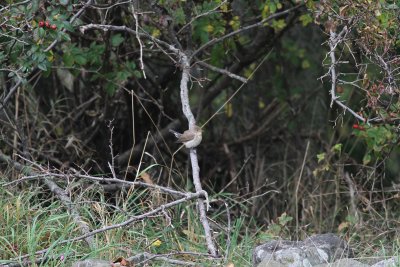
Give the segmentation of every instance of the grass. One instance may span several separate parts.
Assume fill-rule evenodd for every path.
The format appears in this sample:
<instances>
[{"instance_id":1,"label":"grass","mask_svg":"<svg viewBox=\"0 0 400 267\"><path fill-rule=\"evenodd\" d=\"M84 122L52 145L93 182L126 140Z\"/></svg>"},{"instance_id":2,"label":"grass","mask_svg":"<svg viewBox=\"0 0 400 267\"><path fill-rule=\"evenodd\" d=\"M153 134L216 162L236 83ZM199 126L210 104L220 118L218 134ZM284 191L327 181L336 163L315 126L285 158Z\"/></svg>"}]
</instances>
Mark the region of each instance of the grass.
<instances>
[{"instance_id":1,"label":"grass","mask_svg":"<svg viewBox=\"0 0 400 267\"><path fill-rule=\"evenodd\" d=\"M113 261L119 258L127 258L145 252L157 254L183 253L179 255L173 255L175 259L194 262L201 266L226 266L230 261L236 266L252 266L252 251L256 245L276 238L295 239L299 232L294 226L294 219L285 213L270 222L266 222L264 227L247 215L248 207L242 202L234 202L231 195L225 193L216 195L210 199L223 199L231 203L231 230L228 235L228 222L224 205L219 205L209 213L212 219L219 227L212 227L215 231L214 236L223 259L213 260L201 255L185 254L183 252L207 253L202 226L199 221L194 201L177 206L162 213L122 228L118 228L95 235L95 249L90 250L84 241L69 242L61 245L57 243L81 235L79 229L67 213L60 201L36 182L29 182L16 187L0 187L0 265L8 263L12 259L18 259L21 255L30 254L29 260L35 262L34 252L44 249L49 249L44 256L52 260L35 266L69 266L75 261L90 258L96 258ZM106 194L96 185L83 189L82 185L72 183L70 195L84 220L92 230L123 222L132 216L151 210L171 200L169 196L151 191L139 189L117 194ZM371 262L390 256L399 255L400 245L396 220L384 220L374 212L365 211L361 216L365 219L361 224L350 217L340 225L345 226L342 230L338 230L356 251L356 256ZM319 231L310 226L308 229L299 231L306 237ZM150 266L169 266L161 261L152 261ZM310 221L331 225L330 221L318 222L318 215ZM235 215L233 209L241 211ZM388 215L395 216L395 212ZM21 265L27 265L20 261Z\"/></svg>"},{"instance_id":2,"label":"grass","mask_svg":"<svg viewBox=\"0 0 400 267\"><path fill-rule=\"evenodd\" d=\"M36 251L49 248L48 252L43 256L54 259L38 266L70 266L71 262L82 259L91 258L98 258L112 261L120 257L126 258L144 252L159 254L188 251L207 254L202 227L198 219L195 204L178 206L174 209L166 210L166 213L132 224L127 227L115 229L95 235L96 250L90 251L84 241L71 242L61 245L57 243L80 235L79 229L73 222L60 202L48 192L37 185L27 189L25 184L22 188L10 188L0 187L0 254L0 264L9 263L9 259L15 259L22 255L29 254L33 255ZM154 208L154 203L161 203L168 200L165 195L155 195L145 190L137 192L132 191L119 196L117 201L98 190L94 189L90 191L72 193L74 199L85 222L89 224L91 230L125 221L131 216ZM252 249L254 244L254 235L246 226L244 218L236 218L232 223L232 230L230 237L229 257L225 260L210 260L203 256L186 254L174 257L181 260L193 261L205 266L223 265L227 262L235 262L236 266L250 266ZM227 235L221 230L216 236L220 251L225 254L227 243ZM35 261L35 257L31 256L28 260ZM221 213L219 217L227 216Z\"/></svg>"}]
</instances>

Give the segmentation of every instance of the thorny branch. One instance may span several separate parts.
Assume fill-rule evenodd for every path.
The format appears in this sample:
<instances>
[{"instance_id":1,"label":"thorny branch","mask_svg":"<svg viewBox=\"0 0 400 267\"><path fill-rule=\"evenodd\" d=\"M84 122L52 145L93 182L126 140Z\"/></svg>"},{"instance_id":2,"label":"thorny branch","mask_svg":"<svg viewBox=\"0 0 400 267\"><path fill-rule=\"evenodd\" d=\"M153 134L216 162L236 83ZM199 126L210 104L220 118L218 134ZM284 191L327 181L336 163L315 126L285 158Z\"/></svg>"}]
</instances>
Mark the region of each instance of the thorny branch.
<instances>
[{"instance_id":1,"label":"thorny branch","mask_svg":"<svg viewBox=\"0 0 400 267\"><path fill-rule=\"evenodd\" d=\"M336 48L343 40L343 36L348 32L348 29L346 25L339 34L337 34L332 30L330 30L330 34L329 45L330 49L329 54L331 61L330 71L331 83L331 88L330 92L331 96L331 108L334 102L335 103L341 107L345 111L343 112L349 111L352 115L358 119L363 122L366 122L366 119L361 116L354 111L343 103L336 94L336 90L338 77L338 73L336 67L338 64L335 54Z\"/></svg>"}]
</instances>

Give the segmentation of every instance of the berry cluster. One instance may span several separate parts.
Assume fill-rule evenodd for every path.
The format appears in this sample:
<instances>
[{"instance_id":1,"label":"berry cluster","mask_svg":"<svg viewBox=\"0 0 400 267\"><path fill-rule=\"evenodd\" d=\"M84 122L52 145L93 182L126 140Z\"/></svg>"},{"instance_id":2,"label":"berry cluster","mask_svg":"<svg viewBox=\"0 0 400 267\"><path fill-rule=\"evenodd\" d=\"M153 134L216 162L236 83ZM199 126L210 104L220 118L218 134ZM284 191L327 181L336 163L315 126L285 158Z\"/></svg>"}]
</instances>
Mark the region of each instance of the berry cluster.
<instances>
[{"instance_id":1,"label":"berry cluster","mask_svg":"<svg viewBox=\"0 0 400 267\"><path fill-rule=\"evenodd\" d=\"M39 21L39 27L44 28L44 27L49 29L56 30L57 28L58 27L54 24L50 25L49 21Z\"/></svg>"},{"instance_id":2,"label":"berry cluster","mask_svg":"<svg viewBox=\"0 0 400 267\"><path fill-rule=\"evenodd\" d=\"M365 131L365 128L361 125L357 124L353 124L352 128L355 129L362 131Z\"/></svg>"}]
</instances>

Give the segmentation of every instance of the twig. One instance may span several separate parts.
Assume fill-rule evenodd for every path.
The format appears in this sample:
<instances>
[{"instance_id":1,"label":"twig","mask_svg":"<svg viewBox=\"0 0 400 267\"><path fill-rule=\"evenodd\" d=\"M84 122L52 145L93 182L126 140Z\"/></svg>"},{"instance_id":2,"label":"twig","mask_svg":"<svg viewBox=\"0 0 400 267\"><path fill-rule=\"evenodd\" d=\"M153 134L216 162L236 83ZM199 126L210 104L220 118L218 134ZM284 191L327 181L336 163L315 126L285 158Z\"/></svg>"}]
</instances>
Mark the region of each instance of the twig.
<instances>
[{"instance_id":1,"label":"twig","mask_svg":"<svg viewBox=\"0 0 400 267\"><path fill-rule=\"evenodd\" d=\"M211 70L228 76L234 79L236 79L242 82L243 83L247 83L248 80L245 78L230 72L228 70L219 68L209 64L202 61L197 62L195 63L198 64L207 68Z\"/></svg>"},{"instance_id":2,"label":"twig","mask_svg":"<svg viewBox=\"0 0 400 267\"><path fill-rule=\"evenodd\" d=\"M8 183L2 184L2 186L10 186L24 181L33 180L49 177L57 178L61 178L65 179L67 176L80 179L86 179L101 182L106 182L116 184L123 184L129 186L136 186L150 188L157 190L177 196L185 196L186 194L185 192L177 191L170 188L157 185L153 184L150 184L138 181L132 182L124 180L112 178L96 177L88 175L76 174L60 174L47 172L43 174L38 174L26 176Z\"/></svg>"},{"instance_id":3,"label":"twig","mask_svg":"<svg viewBox=\"0 0 400 267\"><path fill-rule=\"evenodd\" d=\"M229 252L231 244L231 236L230 238L231 232L231 221L229 205L224 201L225 209L226 207L227 221L227 240L226 244L225 259L225 263L228 260Z\"/></svg>"},{"instance_id":4,"label":"twig","mask_svg":"<svg viewBox=\"0 0 400 267\"><path fill-rule=\"evenodd\" d=\"M299 206L298 197L298 193L302 177L306 161L308 154L310 144L310 140L308 140L307 143L301 168L299 176L296 184L295 193L295 204L294 202L296 213L296 231L299 231L299 221L298 204Z\"/></svg>"},{"instance_id":5,"label":"twig","mask_svg":"<svg viewBox=\"0 0 400 267\"><path fill-rule=\"evenodd\" d=\"M133 1L131 3L132 12L134 17L135 23L136 38L139 44L140 50L140 58L139 56L140 63L140 67L142 71L144 79L146 79L146 75L144 70L143 55L143 45L141 40L139 36L138 30L139 24L137 13L136 14L135 9Z\"/></svg>"},{"instance_id":6,"label":"twig","mask_svg":"<svg viewBox=\"0 0 400 267\"><path fill-rule=\"evenodd\" d=\"M336 60L335 51L338 44L342 41L342 36L347 32L347 28L346 25L338 36L334 31L330 30L330 34L329 45L330 49L329 53L331 60L330 72L331 80L331 88L330 92L331 96L331 108L334 102L345 110L343 111L349 111L352 115L358 119L363 122L366 122L366 119L361 116L347 106L342 102L338 100L339 96L336 96L337 78L336 65L338 64Z\"/></svg>"}]
</instances>

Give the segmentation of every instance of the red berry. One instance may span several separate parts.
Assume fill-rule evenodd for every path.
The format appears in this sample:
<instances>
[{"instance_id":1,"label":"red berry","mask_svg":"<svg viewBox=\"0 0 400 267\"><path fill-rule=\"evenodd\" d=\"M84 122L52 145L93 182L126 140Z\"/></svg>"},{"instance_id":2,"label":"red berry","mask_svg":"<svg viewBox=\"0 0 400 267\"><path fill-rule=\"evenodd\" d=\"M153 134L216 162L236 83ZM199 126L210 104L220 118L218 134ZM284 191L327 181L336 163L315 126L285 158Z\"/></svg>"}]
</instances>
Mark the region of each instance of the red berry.
<instances>
[{"instance_id":1,"label":"red berry","mask_svg":"<svg viewBox=\"0 0 400 267\"><path fill-rule=\"evenodd\" d=\"M52 27L51 28L52 30L56 30L57 28L58 27L54 24L50 26Z\"/></svg>"},{"instance_id":2,"label":"red berry","mask_svg":"<svg viewBox=\"0 0 400 267\"><path fill-rule=\"evenodd\" d=\"M353 124L352 128L355 129L359 129L360 126L357 124Z\"/></svg>"},{"instance_id":3,"label":"red berry","mask_svg":"<svg viewBox=\"0 0 400 267\"><path fill-rule=\"evenodd\" d=\"M44 27L45 24L44 21L39 21L39 27Z\"/></svg>"},{"instance_id":4,"label":"red berry","mask_svg":"<svg viewBox=\"0 0 400 267\"><path fill-rule=\"evenodd\" d=\"M49 28L50 26L50 25L49 21L46 21L45 24L46 28Z\"/></svg>"}]
</instances>

